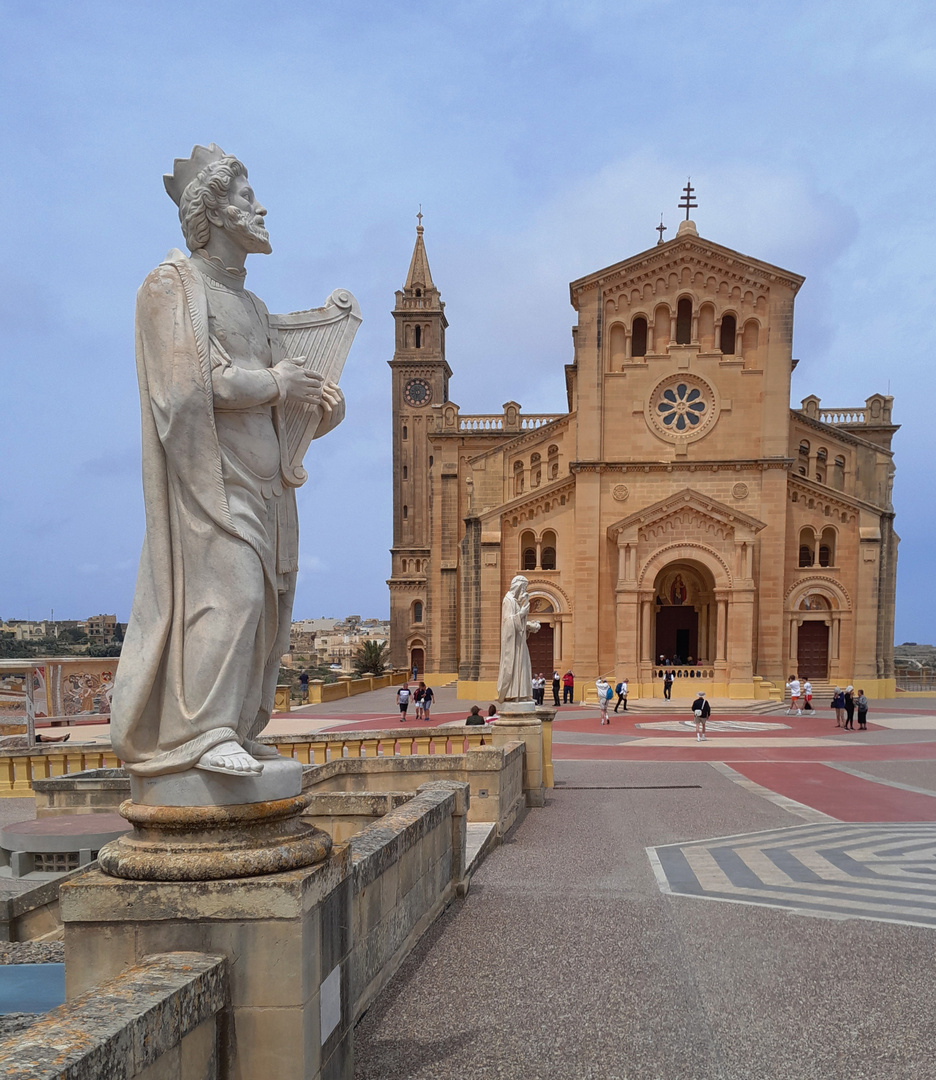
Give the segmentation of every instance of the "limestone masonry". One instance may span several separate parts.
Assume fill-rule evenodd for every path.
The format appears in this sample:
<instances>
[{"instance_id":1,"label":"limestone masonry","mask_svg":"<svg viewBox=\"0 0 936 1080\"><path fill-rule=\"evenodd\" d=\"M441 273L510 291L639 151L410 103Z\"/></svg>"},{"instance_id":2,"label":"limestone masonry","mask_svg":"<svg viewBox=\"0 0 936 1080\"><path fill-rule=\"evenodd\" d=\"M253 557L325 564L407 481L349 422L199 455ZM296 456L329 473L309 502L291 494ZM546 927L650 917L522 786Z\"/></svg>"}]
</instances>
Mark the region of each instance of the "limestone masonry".
<instances>
[{"instance_id":1,"label":"limestone masonry","mask_svg":"<svg viewBox=\"0 0 936 1080\"><path fill-rule=\"evenodd\" d=\"M662 661L680 660L673 695L764 696L794 671L816 683L852 683L874 697L893 695L893 633L897 543L893 522L892 397L874 393L859 407L823 408L815 395L790 409L794 299L804 278L702 238L688 219L675 238L571 283L574 355L566 370L567 412L526 417L514 401L497 413L467 416L449 398L445 308L430 273L421 224L404 289L396 293L393 383L394 538L390 580L392 663L426 673L436 683L458 678L460 695L493 698L499 657L501 600L515 573L529 578L530 614L542 627L529 641L534 673L573 670L578 681L627 676L632 696L662 696Z\"/></svg>"}]
</instances>

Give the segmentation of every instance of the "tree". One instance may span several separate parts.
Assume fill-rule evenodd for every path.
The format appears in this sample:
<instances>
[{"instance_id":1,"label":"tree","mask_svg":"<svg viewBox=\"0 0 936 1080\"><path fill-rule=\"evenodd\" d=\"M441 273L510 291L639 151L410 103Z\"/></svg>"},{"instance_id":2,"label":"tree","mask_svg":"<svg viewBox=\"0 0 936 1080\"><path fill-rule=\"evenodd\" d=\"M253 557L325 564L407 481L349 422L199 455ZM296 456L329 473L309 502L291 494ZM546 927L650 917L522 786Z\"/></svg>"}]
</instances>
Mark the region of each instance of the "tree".
<instances>
[{"instance_id":1,"label":"tree","mask_svg":"<svg viewBox=\"0 0 936 1080\"><path fill-rule=\"evenodd\" d=\"M386 652L388 643L368 640L363 642L353 659L353 670L356 675L361 676L368 674L383 675L387 659Z\"/></svg>"}]
</instances>

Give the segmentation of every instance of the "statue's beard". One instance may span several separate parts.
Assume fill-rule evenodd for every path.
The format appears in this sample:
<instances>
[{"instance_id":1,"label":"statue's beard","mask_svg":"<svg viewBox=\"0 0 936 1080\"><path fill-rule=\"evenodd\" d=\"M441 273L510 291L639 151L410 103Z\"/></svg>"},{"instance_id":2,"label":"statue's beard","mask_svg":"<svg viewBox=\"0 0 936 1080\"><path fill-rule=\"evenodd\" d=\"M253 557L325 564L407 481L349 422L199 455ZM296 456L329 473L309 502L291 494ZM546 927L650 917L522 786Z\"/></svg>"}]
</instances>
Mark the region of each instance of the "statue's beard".
<instances>
[{"instance_id":1,"label":"statue's beard","mask_svg":"<svg viewBox=\"0 0 936 1080\"><path fill-rule=\"evenodd\" d=\"M224 230L230 234L232 239L247 253L257 253L270 254L272 250L267 230L263 227L262 218L258 215L254 215L230 205L226 208L224 215Z\"/></svg>"}]
</instances>

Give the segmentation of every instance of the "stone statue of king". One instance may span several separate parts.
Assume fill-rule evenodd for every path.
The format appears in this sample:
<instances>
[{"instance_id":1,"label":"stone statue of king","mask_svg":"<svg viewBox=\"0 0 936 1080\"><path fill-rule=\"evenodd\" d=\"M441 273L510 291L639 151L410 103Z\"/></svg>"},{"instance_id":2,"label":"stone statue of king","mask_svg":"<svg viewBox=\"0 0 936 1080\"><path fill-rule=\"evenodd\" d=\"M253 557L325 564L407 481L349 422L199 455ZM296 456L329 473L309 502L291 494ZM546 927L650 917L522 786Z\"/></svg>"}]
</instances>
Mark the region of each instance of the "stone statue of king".
<instances>
[{"instance_id":1,"label":"stone statue of king","mask_svg":"<svg viewBox=\"0 0 936 1080\"><path fill-rule=\"evenodd\" d=\"M175 249L148 275L138 293L136 311L136 360L142 409L142 456L146 530L132 611L114 687L111 728L114 749L134 778L161 777L194 769L238 777L257 777L277 750L255 740L270 719L281 655L287 652L298 563L298 523L294 488L306 475L289 457L285 428L289 408L315 417L310 438L324 435L344 419L345 403L338 386L300 357L286 358L274 320L263 303L244 287L246 255L272 252L264 215L242 163L213 145L197 146L163 181L176 204L190 257ZM349 293L336 293L356 308Z\"/></svg>"}]
</instances>

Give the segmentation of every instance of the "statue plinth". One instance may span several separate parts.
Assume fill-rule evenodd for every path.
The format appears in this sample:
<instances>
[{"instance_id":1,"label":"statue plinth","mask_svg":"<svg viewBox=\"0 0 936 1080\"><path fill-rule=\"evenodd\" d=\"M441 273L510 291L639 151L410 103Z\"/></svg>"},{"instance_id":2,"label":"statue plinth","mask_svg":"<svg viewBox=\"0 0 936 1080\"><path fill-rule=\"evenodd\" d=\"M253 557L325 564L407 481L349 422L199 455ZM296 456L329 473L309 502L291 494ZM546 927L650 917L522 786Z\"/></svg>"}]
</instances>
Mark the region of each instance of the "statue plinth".
<instances>
[{"instance_id":1,"label":"statue plinth","mask_svg":"<svg viewBox=\"0 0 936 1080\"><path fill-rule=\"evenodd\" d=\"M544 722L551 722L555 715L556 709L537 705L531 700L498 703L498 718L491 726L493 730L493 745L497 747L518 739L525 743L523 784L526 797L527 806L540 807L545 804L545 772L547 755L544 748L543 727Z\"/></svg>"},{"instance_id":2,"label":"statue plinth","mask_svg":"<svg viewBox=\"0 0 936 1080\"><path fill-rule=\"evenodd\" d=\"M302 764L293 758L278 757L263 760L263 770L256 774L232 775L195 768L181 772L150 776L136 776L131 771L130 788L132 803L140 805L173 807L190 806L228 806L276 801L300 795L302 790Z\"/></svg>"},{"instance_id":3,"label":"statue plinth","mask_svg":"<svg viewBox=\"0 0 936 1080\"><path fill-rule=\"evenodd\" d=\"M101 870L109 876L139 881L190 882L247 877L285 872L310 866L328 858L333 839L301 816L313 797L311 792L283 799L242 804L191 806L150 806L127 800L120 805L119 813L134 826L132 832L102 847L98 857Z\"/></svg>"}]
</instances>

